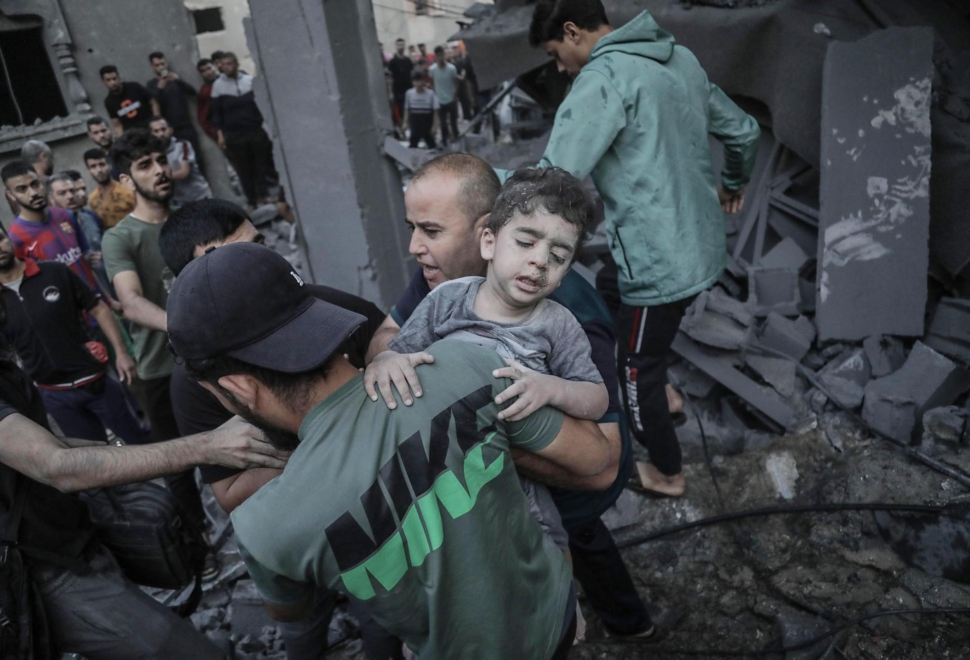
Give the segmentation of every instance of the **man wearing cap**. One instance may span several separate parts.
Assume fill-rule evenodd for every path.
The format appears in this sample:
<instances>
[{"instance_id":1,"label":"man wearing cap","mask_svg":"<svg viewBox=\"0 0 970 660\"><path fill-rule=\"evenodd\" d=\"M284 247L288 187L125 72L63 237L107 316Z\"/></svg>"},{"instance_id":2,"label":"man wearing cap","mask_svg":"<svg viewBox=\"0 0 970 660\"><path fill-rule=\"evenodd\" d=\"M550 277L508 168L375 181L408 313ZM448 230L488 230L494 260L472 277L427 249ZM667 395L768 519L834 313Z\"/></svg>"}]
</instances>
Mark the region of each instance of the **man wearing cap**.
<instances>
[{"instance_id":1,"label":"man wearing cap","mask_svg":"<svg viewBox=\"0 0 970 660\"><path fill-rule=\"evenodd\" d=\"M375 620L424 658L469 656L543 658L563 658L572 643L575 603L569 567L563 555L530 517L511 460L511 447L530 452L592 487L606 488L616 476L616 460L595 424L572 419L548 407L519 422L499 421L494 397L511 383L491 374L505 365L496 353L447 339L429 348L435 362L420 367L429 386L412 405L393 411L366 396L360 372L335 350L365 318L315 299L285 259L261 245L238 243L217 248L188 265L175 282L169 299L168 326L171 343L189 371L227 407L259 426L278 447L296 447L287 468L235 510L232 517L241 552L272 616L283 621L305 617L316 584L351 594Z\"/></svg>"}]
</instances>

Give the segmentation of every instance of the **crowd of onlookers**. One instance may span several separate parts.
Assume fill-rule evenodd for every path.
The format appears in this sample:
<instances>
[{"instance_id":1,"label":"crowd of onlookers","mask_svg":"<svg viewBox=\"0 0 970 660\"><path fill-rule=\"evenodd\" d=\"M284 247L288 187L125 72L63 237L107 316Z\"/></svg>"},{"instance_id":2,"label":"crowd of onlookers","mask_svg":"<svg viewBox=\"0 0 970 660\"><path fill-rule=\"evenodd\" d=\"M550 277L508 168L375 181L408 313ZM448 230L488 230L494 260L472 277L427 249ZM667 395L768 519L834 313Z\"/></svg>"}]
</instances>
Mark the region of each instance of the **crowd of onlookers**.
<instances>
[{"instance_id":1,"label":"crowd of onlookers","mask_svg":"<svg viewBox=\"0 0 970 660\"><path fill-rule=\"evenodd\" d=\"M459 109L464 120L470 121L483 105L474 68L462 41L436 46L430 54L425 44L407 45L405 39L396 39L394 53L382 52L394 122L408 139L411 147L416 148L423 141L427 148L434 149L439 145L436 136L440 132L440 142L446 144L457 139Z\"/></svg>"}]
</instances>

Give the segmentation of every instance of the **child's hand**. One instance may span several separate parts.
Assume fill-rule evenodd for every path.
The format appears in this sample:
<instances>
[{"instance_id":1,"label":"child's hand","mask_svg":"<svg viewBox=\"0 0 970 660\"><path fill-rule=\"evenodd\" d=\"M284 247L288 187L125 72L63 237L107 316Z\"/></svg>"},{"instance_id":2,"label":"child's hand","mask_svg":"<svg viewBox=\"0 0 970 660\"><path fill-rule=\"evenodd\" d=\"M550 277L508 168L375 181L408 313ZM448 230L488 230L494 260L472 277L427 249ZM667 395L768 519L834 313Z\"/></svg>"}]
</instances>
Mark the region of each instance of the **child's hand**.
<instances>
[{"instance_id":1,"label":"child's hand","mask_svg":"<svg viewBox=\"0 0 970 660\"><path fill-rule=\"evenodd\" d=\"M536 372L511 359L504 359L509 367L494 370L492 375L496 378L510 378L515 382L494 398L496 403L500 405L514 397L518 397L516 401L506 409L499 413L498 418L503 420L518 421L527 417L540 408L551 403L555 400L557 392L557 378Z\"/></svg>"},{"instance_id":2,"label":"child's hand","mask_svg":"<svg viewBox=\"0 0 970 660\"><path fill-rule=\"evenodd\" d=\"M426 352L401 354L388 350L377 355L364 371L364 382L365 390L372 401L377 401L379 391L389 409L395 409L397 405L391 386L392 381L405 405L409 406L413 403L412 394L416 397L422 396L421 386L414 367L421 364L434 363L434 357Z\"/></svg>"}]
</instances>

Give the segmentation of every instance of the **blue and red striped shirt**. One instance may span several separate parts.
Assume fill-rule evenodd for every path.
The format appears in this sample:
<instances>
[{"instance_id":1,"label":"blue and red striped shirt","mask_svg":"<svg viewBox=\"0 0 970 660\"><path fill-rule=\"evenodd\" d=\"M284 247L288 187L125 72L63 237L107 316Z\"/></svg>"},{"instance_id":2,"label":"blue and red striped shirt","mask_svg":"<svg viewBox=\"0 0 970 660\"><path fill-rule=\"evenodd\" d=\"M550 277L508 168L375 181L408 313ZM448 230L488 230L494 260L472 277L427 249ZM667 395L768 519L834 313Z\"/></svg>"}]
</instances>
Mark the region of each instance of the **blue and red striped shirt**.
<instances>
[{"instance_id":1,"label":"blue and red striped shirt","mask_svg":"<svg viewBox=\"0 0 970 660\"><path fill-rule=\"evenodd\" d=\"M100 288L90 267L83 257L90 249L86 239L80 230L74 213L66 209L55 207L47 207L44 222L38 223L25 220L17 216L11 226L8 234L20 258L31 258L37 261L57 261L69 267L95 292L99 292Z\"/></svg>"}]
</instances>

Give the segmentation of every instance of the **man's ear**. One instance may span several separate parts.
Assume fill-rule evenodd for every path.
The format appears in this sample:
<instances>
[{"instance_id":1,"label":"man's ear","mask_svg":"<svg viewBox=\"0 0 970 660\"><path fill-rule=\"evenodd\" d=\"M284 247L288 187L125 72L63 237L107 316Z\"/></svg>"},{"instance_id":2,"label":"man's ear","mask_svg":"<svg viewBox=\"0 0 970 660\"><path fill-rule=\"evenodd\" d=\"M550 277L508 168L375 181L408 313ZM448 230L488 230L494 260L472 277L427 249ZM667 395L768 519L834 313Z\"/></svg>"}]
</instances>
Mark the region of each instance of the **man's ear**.
<instances>
[{"instance_id":1,"label":"man's ear","mask_svg":"<svg viewBox=\"0 0 970 660\"><path fill-rule=\"evenodd\" d=\"M578 44L582 37L580 29L573 21L568 21L563 24L564 40L569 39L574 44Z\"/></svg>"},{"instance_id":2,"label":"man's ear","mask_svg":"<svg viewBox=\"0 0 970 660\"><path fill-rule=\"evenodd\" d=\"M475 222L473 226L474 231L477 235L481 236L483 231L486 226L491 213L486 213L478 218Z\"/></svg>"},{"instance_id":3,"label":"man's ear","mask_svg":"<svg viewBox=\"0 0 970 660\"><path fill-rule=\"evenodd\" d=\"M120 173L118 181L128 189L133 192L136 190L133 179L128 174Z\"/></svg>"},{"instance_id":4,"label":"man's ear","mask_svg":"<svg viewBox=\"0 0 970 660\"><path fill-rule=\"evenodd\" d=\"M258 396L259 385L255 378L251 376L242 374L232 374L226 376L220 377L217 382L223 388L233 395L237 402L250 409L255 406Z\"/></svg>"},{"instance_id":5,"label":"man's ear","mask_svg":"<svg viewBox=\"0 0 970 660\"><path fill-rule=\"evenodd\" d=\"M486 261L491 261L494 257L496 235L492 231L491 229L485 228L482 233L480 244L481 256Z\"/></svg>"}]
</instances>

